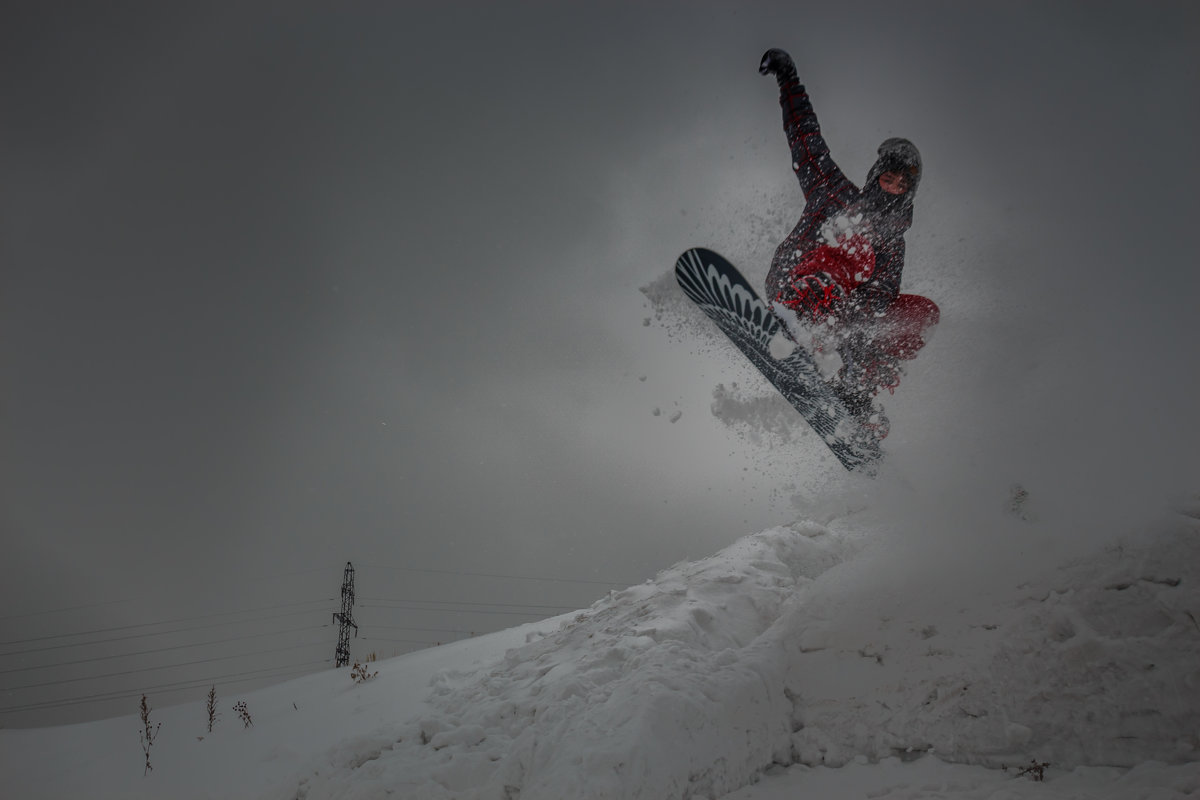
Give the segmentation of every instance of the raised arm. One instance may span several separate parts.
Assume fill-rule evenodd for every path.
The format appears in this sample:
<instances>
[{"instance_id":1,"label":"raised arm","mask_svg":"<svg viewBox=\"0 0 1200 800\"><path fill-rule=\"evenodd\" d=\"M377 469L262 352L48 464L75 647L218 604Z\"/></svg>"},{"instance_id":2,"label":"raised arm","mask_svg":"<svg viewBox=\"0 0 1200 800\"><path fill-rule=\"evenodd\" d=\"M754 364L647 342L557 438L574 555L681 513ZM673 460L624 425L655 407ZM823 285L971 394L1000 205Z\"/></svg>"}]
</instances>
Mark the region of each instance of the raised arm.
<instances>
[{"instance_id":1,"label":"raised arm","mask_svg":"<svg viewBox=\"0 0 1200 800\"><path fill-rule=\"evenodd\" d=\"M856 194L857 190L832 159L828 146L822 136L817 118L804 86L799 82L792 58L783 50L771 49L764 54L759 70L762 75L774 74L779 85L784 127L792 157L792 164L807 201L824 205L824 201L837 200L837 205L844 206L846 202L846 191Z\"/></svg>"}]
</instances>

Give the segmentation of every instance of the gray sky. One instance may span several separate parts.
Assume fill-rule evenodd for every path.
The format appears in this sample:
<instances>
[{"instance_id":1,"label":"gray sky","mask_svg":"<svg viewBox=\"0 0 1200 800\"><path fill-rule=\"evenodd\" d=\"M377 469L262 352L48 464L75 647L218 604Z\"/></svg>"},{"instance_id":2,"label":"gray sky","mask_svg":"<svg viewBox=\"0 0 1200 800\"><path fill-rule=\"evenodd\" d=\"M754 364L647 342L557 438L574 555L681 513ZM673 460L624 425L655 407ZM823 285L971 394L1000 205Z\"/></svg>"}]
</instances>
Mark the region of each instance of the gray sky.
<instances>
[{"instance_id":1,"label":"gray sky","mask_svg":"<svg viewBox=\"0 0 1200 800\"><path fill-rule=\"evenodd\" d=\"M811 436L756 441L727 429L708 412L717 382L754 384L753 372L714 340L683 335L655 315L639 289L664 276L681 250L701 244L724 252L756 280L800 210L772 83L755 72L761 51L775 45L792 51L840 165L861 180L881 139L900 134L916 141L926 161L904 284L941 304L944 324L890 404L896 485L910 486L909 508L989 502L1017 478L1043 490L1047 507L1109 521L1196 477L1194 409L1200 360L1195 249L1198 19L1192 3L778 3L709 4L579 3L231 4L9 4L0 25L0 254L0 530L6 555L0 568L0 708L18 707L330 658L333 630L309 630L290 653L146 673L133 670L245 652L245 641L35 672L18 669L196 642L165 635L72 649L62 633L208 625L211 639L328 621L346 560L358 566L359 596L410 602L404 610L363 607L359 651L402 652L417 641L507 626L539 611L584 606L606 591L818 507L873 491L840 476ZM0 714L0 725L42 724L135 708L127 701ZM212 614L283 607L294 618L233 629ZM416 599L457 610L418 613Z\"/></svg>"}]
</instances>

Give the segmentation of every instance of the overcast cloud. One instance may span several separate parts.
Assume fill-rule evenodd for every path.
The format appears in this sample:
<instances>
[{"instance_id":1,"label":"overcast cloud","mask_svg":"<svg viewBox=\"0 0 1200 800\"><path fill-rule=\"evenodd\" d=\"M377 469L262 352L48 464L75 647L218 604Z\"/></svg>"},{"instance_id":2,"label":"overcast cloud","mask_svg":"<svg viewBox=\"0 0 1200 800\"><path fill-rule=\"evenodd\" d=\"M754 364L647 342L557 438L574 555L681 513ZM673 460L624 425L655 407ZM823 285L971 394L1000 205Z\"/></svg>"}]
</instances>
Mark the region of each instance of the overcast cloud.
<instances>
[{"instance_id":1,"label":"overcast cloud","mask_svg":"<svg viewBox=\"0 0 1200 800\"><path fill-rule=\"evenodd\" d=\"M346 560L358 565L361 595L476 604L477 618L371 615L381 654L416 645L384 642L383 626L476 631L522 620L505 603L573 608L686 557L701 557L740 536L875 490L844 479L811 436L756 441L728 430L708 412L717 382L755 384L751 370L712 339L690 342L658 318L639 289L661 278L687 246L717 248L760 281L774 247L800 213L772 82L755 71L767 46L791 50L841 167L861 181L882 138L903 134L921 147L925 164L904 284L941 304L944 324L893 399L887 502L911 509L1000 503L1012 479L1042 488L1046 505L1108 521L1195 485L1199 275L1195 263L1198 11L1191 3L605 3L203 4L17 4L0 20L0 253L0 523L5 654L44 636L333 597ZM167 670L124 683L79 681L32 692L33 672L6 672L4 709L172 680ZM80 718L98 705L6 714L0 725ZM0 658L0 671L78 657L67 649ZM315 631L316 645L263 666L330 657L334 634ZM135 668L128 663L49 675L49 680ZM197 680L242 668L232 663L193 673ZM315 625L337 604L316 602Z\"/></svg>"}]
</instances>

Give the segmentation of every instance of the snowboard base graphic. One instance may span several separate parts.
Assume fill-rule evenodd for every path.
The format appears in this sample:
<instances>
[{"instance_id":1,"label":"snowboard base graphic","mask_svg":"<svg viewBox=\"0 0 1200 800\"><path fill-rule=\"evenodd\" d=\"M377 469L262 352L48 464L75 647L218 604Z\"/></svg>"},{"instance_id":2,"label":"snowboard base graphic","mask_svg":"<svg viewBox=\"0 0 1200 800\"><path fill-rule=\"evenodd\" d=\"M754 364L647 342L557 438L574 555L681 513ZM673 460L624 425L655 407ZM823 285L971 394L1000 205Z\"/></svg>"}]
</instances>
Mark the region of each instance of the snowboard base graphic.
<instances>
[{"instance_id":1,"label":"snowboard base graphic","mask_svg":"<svg viewBox=\"0 0 1200 800\"><path fill-rule=\"evenodd\" d=\"M782 325L736 268L718 253L702 248L694 248L683 253L676 262L676 279L686 295L701 308L807 422L848 470L869 471L882 455L878 441L858 423L823 377L811 355L800 346L784 359L776 359L770 353L770 343Z\"/></svg>"}]
</instances>

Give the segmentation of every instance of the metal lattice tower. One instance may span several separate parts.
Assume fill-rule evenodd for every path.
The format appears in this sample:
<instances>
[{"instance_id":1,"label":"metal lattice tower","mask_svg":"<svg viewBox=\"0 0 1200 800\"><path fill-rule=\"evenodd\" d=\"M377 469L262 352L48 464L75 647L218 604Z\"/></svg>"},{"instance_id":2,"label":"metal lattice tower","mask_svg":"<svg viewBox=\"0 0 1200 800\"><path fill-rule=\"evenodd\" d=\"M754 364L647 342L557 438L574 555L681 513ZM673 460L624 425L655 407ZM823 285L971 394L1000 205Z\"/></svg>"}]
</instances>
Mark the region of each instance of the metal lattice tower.
<instances>
[{"instance_id":1,"label":"metal lattice tower","mask_svg":"<svg viewBox=\"0 0 1200 800\"><path fill-rule=\"evenodd\" d=\"M333 621L340 623L338 643L335 655L335 668L349 665L350 653L350 628L354 629L355 637L357 637L358 627L353 620L354 592L354 569L351 563L347 562L344 572L343 582L341 590L341 611L333 614Z\"/></svg>"}]
</instances>

